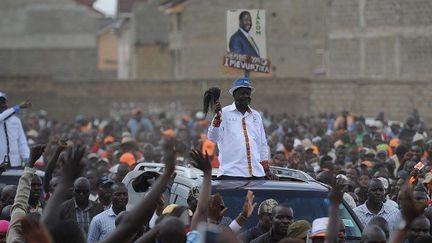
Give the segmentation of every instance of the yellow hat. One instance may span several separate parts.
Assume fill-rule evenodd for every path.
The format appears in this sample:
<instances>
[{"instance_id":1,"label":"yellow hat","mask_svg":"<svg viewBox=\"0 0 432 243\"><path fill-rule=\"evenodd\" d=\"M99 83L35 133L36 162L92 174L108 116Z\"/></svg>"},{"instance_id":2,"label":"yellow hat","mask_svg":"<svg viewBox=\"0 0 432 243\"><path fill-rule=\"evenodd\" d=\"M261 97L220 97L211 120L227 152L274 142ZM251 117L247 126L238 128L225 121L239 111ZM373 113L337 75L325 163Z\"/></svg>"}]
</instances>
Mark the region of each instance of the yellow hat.
<instances>
[{"instance_id":1,"label":"yellow hat","mask_svg":"<svg viewBox=\"0 0 432 243\"><path fill-rule=\"evenodd\" d=\"M168 214L172 213L175 208L180 207L181 206L177 204L171 204L169 205L163 210L162 215ZM194 214L192 212L189 208L188 210L188 215L191 216Z\"/></svg>"}]
</instances>

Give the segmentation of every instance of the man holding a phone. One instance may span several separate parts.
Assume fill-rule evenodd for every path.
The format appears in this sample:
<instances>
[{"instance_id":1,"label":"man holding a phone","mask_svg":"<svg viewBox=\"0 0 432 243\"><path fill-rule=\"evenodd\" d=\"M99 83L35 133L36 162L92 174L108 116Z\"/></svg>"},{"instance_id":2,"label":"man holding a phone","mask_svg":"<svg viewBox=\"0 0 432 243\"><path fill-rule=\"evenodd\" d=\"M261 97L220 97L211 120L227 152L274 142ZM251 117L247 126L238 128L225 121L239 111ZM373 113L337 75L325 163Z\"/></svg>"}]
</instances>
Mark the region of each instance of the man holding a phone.
<instances>
[{"instance_id":1,"label":"man holding a phone","mask_svg":"<svg viewBox=\"0 0 432 243\"><path fill-rule=\"evenodd\" d=\"M13 167L21 167L23 162L27 162L29 158L30 152L27 141L21 122L19 118L14 115L21 110L30 107L31 103L27 101L23 102L19 105L9 108L7 104L8 99L6 94L0 91L0 164L3 169L7 165Z\"/></svg>"}]
</instances>

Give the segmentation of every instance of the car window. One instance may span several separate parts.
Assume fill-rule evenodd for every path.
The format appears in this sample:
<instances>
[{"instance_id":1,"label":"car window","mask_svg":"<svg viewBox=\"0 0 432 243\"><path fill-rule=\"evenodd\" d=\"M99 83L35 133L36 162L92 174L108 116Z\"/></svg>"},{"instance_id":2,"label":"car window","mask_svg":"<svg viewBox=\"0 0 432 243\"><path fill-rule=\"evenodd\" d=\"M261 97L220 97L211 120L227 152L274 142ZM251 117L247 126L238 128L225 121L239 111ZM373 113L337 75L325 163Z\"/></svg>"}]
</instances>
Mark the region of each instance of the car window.
<instances>
[{"instance_id":1,"label":"car window","mask_svg":"<svg viewBox=\"0 0 432 243\"><path fill-rule=\"evenodd\" d=\"M257 210L258 212L258 205L263 201L267 199L272 198L281 203L287 203L293 208L294 214L294 219L297 220L304 219L311 223L314 219L322 217L328 217L328 212L329 202L326 192L306 191L257 190L253 190L257 204L256 210L243 228L245 229L250 228L258 223ZM220 191L214 191L213 193L219 192L223 197L225 205L228 209L226 217L227 216L233 219L240 213L245 199L246 191L244 190L224 190ZM361 237L361 231L358 224L355 221L347 209L345 205L341 204L340 206L341 212L341 217L346 227L346 233L347 237Z\"/></svg>"}]
</instances>

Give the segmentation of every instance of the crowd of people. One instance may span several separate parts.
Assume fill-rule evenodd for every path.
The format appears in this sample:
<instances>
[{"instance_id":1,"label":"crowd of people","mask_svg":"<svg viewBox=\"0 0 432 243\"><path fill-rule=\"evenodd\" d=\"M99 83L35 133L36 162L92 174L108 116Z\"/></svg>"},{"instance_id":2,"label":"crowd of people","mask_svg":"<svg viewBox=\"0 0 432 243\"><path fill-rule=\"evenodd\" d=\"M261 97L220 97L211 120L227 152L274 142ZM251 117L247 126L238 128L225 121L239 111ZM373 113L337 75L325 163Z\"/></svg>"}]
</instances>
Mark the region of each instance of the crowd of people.
<instances>
[{"instance_id":1,"label":"crowd of people","mask_svg":"<svg viewBox=\"0 0 432 243\"><path fill-rule=\"evenodd\" d=\"M344 224L339 215L339 206L343 199L357 216L363 230L361 242L432 242L431 233L432 208L430 199L432 192L432 133L415 110L402 122L389 122L383 112L373 119L347 111L334 114L303 115L273 114L267 111L259 112L250 108L251 96L254 90L247 79L236 80L230 91L234 99L233 104L223 108L216 101L215 116L209 119L203 112L167 114L147 114L138 108L131 111L130 115L122 117L87 117L79 115L74 121L53 120L45 111L27 112L20 120L16 115L32 105L28 101L9 108L7 94L0 92L0 168L2 172L12 168L25 168L17 185L4 185L0 197L0 242L234 242L345 242ZM297 169L305 172L320 182L329 185L329 216L311 222L296 218L291 206L270 198L257 205L252 190L246 194L242 211L236 219L225 222L222 196L211 192L212 169L219 168L219 179L274 180L279 179L270 170L271 166ZM167 205L164 191L175 175L175 165L195 167L203 172L202 186L189 192L188 205ZM131 209L125 210L130 195L122 180L141 162L165 163L165 170L145 187L146 195ZM255 227L248 229L241 228L252 214L257 214L260 220ZM43 179L36 175L38 169L46 173ZM202 228L209 234L204 236Z\"/></svg>"}]
</instances>

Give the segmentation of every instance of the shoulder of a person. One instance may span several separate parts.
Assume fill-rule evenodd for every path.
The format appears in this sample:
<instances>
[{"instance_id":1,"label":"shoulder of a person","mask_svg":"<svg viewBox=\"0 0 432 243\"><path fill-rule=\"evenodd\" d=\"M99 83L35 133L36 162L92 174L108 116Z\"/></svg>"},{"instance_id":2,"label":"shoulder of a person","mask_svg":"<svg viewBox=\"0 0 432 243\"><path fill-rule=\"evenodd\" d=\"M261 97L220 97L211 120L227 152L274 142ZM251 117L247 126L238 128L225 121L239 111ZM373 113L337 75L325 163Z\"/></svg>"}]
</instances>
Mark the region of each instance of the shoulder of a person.
<instances>
[{"instance_id":1,"label":"shoulder of a person","mask_svg":"<svg viewBox=\"0 0 432 243\"><path fill-rule=\"evenodd\" d=\"M265 242L265 238L266 239L269 237L270 233L270 231L258 237L250 242L251 243L256 243Z\"/></svg>"},{"instance_id":2,"label":"shoulder of a person","mask_svg":"<svg viewBox=\"0 0 432 243\"><path fill-rule=\"evenodd\" d=\"M73 199L69 199L65 201L61 204L60 209L61 207L61 209L69 207L74 206L74 202Z\"/></svg>"},{"instance_id":3,"label":"shoulder of a person","mask_svg":"<svg viewBox=\"0 0 432 243\"><path fill-rule=\"evenodd\" d=\"M353 207L353 211L358 211L356 212L363 211L366 206L365 204L362 204L358 206L354 208Z\"/></svg>"},{"instance_id":4,"label":"shoulder of a person","mask_svg":"<svg viewBox=\"0 0 432 243\"><path fill-rule=\"evenodd\" d=\"M96 222L101 220L101 218L108 214L107 210L105 210L99 213L100 214L95 215L92 221L94 220Z\"/></svg>"},{"instance_id":5,"label":"shoulder of a person","mask_svg":"<svg viewBox=\"0 0 432 243\"><path fill-rule=\"evenodd\" d=\"M390 212L388 213L395 213L399 212L399 209L397 208L393 205L392 204L391 202L387 203L384 203L383 206L385 209L386 210Z\"/></svg>"},{"instance_id":6,"label":"shoulder of a person","mask_svg":"<svg viewBox=\"0 0 432 243\"><path fill-rule=\"evenodd\" d=\"M7 120L9 122L19 122L20 124L20 119L15 115L10 116Z\"/></svg>"},{"instance_id":7,"label":"shoulder of a person","mask_svg":"<svg viewBox=\"0 0 432 243\"><path fill-rule=\"evenodd\" d=\"M236 105L232 104L234 103L230 104L226 106L222 107L222 111L232 110L234 108L232 107Z\"/></svg>"},{"instance_id":8,"label":"shoulder of a person","mask_svg":"<svg viewBox=\"0 0 432 243\"><path fill-rule=\"evenodd\" d=\"M261 120L261 116L260 112L252 108L249 109L251 110L253 115L259 117Z\"/></svg>"},{"instance_id":9,"label":"shoulder of a person","mask_svg":"<svg viewBox=\"0 0 432 243\"><path fill-rule=\"evenodd\" d=\"M105 211L103 210L103 206L99 203L94 201L89 200L89 202L91 205L91 207L99 210L99 208L101 212Z\"/></svg>"}]
</instances>

